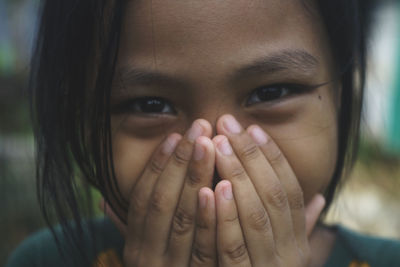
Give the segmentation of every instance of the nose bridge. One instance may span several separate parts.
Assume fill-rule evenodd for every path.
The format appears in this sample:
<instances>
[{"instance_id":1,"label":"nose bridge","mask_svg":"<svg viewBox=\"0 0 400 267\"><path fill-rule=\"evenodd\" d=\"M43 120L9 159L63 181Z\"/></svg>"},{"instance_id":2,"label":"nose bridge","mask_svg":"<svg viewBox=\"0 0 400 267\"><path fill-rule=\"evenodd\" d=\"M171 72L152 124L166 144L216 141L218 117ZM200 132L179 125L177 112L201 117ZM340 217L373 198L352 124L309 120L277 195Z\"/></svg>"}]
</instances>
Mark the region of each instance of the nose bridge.
<instances>
[{"instance_id":1,"label":"nose bridge","mask_svg":"<svg viewBox=\"0 0 400 267\"><path fill-rule=\"evenodd\" d=\"M241 123L243 123L241 119L240 108L237 104L232 103L229 101L214 101L205 105L198 105L198 109L193 115L193 120L198 119L205 119L210 123L212 131L212 138L217 134L217 124L218 120L222 115L226 114L230 114L234 116Z\"/></svg>"},{"instance_id":2,"label":"nose bridge","mask_svg":"<svg viewBox=\"0 0 400 267\"><path fill-rule=\"evenodd\" d=\"M216 125L217 125L218 118L225 113L220 113L224 111L215 110L214 108L214 110L210 108L210 109L202 114L202 116L198 117L206 120L210 123L212 131L211 137L213 137L217 135Z\"/></svg>"}]
</instances>

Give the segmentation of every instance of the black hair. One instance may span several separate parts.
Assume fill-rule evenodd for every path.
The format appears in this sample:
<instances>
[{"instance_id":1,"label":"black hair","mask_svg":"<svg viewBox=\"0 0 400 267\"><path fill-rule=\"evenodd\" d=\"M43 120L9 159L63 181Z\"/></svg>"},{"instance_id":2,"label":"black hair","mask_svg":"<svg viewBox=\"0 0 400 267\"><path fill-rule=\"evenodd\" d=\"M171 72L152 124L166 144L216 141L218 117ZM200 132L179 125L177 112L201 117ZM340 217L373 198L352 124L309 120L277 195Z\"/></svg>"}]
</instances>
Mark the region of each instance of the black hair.
<instances>
[{"instance_id":1,"label":"black hair","mask_svg":"<svg viewBox=\"0 0 400 267\"><path fill-rule=\"evenodd\" d=\"M104 0L43 0L40 10L41 18L32 60L29 85L35 135L37 144L37 186L40 205L46 221L51 228L53 222L58 221L71 244L79 245L83 230L82 217L93 215L89 186L95 186L107 200L112 197L121 208L126 209L127 205L118 190L114 173L111 149L110 114L110 97L125 6L125 1L121 0L108 1ZM352 166L357 148L357 144L366 67L367 38L373 4L373 0L321 0L316 2L330 40L333 54L341 74L342 95L338 121L338 155L336 167L332 180L325 194L327 202L326 211L333 199L344 172ZM75 223L75 231L68 222L72 219ZM111 195L106 193L108 188L112 188Z\"/></svg>"},{"instance_id":2,"label":"black hair","mask_svg":"<svg viewBox=\"0 0 400 267\"><path fill-rule=\"evenodd\" d=\"M355 162L358 148L360 123L367 67L367 52L370 29L373 19L373 12L376 8L377 2L373 0L359 0L345 1L321 0L317 1L321 16L324 20L326 29L329 36L333 54L340 76L340 84L342 88L340 101L341 103L338 116L338 155L335 170L331 181L324 195L327 203L322 214L323 217L327 212L336 194L342 185L344 180L348 175Z\"/></svg>"}]
</instances>

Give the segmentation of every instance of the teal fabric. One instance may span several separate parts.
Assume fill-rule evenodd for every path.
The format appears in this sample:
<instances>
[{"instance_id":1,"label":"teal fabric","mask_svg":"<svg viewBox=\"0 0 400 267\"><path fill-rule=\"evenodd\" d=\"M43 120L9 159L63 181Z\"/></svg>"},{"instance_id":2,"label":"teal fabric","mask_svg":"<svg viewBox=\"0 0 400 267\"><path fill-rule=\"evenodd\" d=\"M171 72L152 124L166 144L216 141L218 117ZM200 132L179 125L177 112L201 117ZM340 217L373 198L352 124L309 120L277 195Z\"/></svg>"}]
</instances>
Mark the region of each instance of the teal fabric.
<instances>
[{"instance_id":1,"label":"teal fabric","mask_svg":"<svg viewBox=\"0 0 400 267\"><path fill-rule=\"evenodd\" d=\"M46 229L34 234L23 242L12 254L6 267L42 267L55 266L59 267L76 266L91 266L99 253L108 249L115 249L121 258L121 252L123 248L123 240L118 231L108 219L97 219L94 223L97 249L90 249L92 240L89 238L89 234L84 238L85 242L84 247L87 248L90 263L77 262L75 256L79 255L79 251L65 248L64 252L68 257L63 257L57 247L53 237L50 231ZM391 240L378 238L357 233L341 226L334 226L333 230L337 231L337 236L332 253L324 267L348 267L354 261L364 262L368 263L370 267L400 267L400 240ZM60 236L61 230L59 226L55 231Z\"/></svg>"},{"instance_id":2,"label":"teal fabric","mask_svg":"<svg viewBox=\"0 0 400 267\"><path fill-rule=\"evenodd\" d=\"M9 258L6 267L51 267L55 266L59 267L84 266L91 266L99 253L108 249L113 249L120 253L123 248L123 238L110 220L102 218L97 218L93 223L96 247L93 249L93 240L87 230L83 238L85 251L89 262L82 262L81 252L76 248L65 245L65 239L62 234L61 227L56 227L55 232L59 239L62 246L60 251L50 230L45 229L35 233L22 242ZM121 259L121 254L118 255Z\"/></svg>"},{"instance_id":3,"label":"teal fabric","mask_svg":"<svg viewBox=\"0 0 400 267\"><path fill-rule=\"evenodd\" d=\"M328 261L323 267L348 267L351 263L355 261L368 263L370 267L400 267L400 240L394 240L379 238L358 233L350 230L341 226L336 226L337 238L332 252Z\"/></svg>"}]
</instances>

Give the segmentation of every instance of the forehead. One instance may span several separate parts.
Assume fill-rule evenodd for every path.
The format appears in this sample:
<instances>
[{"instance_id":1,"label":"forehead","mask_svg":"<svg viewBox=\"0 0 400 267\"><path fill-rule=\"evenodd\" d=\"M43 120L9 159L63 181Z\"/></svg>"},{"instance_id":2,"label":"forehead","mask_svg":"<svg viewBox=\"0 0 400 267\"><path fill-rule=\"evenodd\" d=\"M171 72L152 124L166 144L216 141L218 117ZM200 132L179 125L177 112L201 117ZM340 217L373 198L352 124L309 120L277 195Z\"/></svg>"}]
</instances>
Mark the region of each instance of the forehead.
<instances>
[{"instance_id":1,"label":"forehead","mask_svg":"<svg viewBox=\"0 0 400 267\"><path fill-rule=\"evenodd\" d=\"M317 16L305 7L302 0L155 0L151 0L129 1L125 14L121 43L121 52L120 63L125 64L136 63L170 67L178 65L192 69L203 66L206 70L211 66L232 66L244 59L255 59L261 55L277 52L281 50L305 50L319 59L327 52L327 46L323 28Z\"/></svg>"}]
</instances>

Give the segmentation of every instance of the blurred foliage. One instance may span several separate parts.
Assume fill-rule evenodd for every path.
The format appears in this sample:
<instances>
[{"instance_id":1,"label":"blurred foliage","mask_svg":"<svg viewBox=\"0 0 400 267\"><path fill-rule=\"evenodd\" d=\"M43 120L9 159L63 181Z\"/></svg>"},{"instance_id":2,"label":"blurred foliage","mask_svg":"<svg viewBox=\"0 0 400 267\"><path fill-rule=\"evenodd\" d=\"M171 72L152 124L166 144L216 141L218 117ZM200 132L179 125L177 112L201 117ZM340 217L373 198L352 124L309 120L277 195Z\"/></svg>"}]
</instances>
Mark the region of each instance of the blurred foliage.
<instances>
[{"instance_id":1,"label":"blurred foliage","mask_svg":"<svg viewBox=\"0 0 400 267\"><path fill-rule=\"evenodd\" d=\"M384 165L389 167L392 166L395 168L399 168L400 164L400 155L391 152L387 149L379 142L371 138L367 138L363 137L365 138L361 138L358 150L358 161L367 166L373 164L377 164Z\"/></svg>"},{"instance_id":2,"label":"blurred foliage","mask_svg":"<svg viewBox=\"0 0 400 267\"><path fill-rule=\"evenodd\" d=\"M13 135L18 134L31 135L31 120L26 88L27 73L22 73L20 74L15 74L11 76L0 76L0 118L1 124L0 133L4 135L13 134Z\"/></svg>"}]
</instances>

